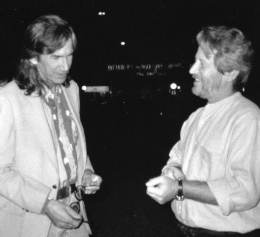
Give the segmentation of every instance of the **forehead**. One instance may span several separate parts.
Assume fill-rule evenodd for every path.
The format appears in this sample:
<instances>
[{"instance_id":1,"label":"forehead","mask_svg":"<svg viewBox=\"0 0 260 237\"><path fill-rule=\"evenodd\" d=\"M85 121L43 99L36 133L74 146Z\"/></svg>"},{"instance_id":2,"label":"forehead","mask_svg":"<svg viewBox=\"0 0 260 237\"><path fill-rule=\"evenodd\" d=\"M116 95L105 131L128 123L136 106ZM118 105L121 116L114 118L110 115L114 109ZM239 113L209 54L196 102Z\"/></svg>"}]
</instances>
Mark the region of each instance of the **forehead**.
<instances>
[{"instance_id":1,"label":"forehead","mask_svg":"<svg viewBox=\"0 0 260 237\"><path fill-rule=\"evenodd\" d=\"M51 55L60 56L67 56L73 54L74 49L73 47L73 43L72 39L70 39L67 41L66 42L63 47L53 52Z\"/></svg>"}]
</instances>

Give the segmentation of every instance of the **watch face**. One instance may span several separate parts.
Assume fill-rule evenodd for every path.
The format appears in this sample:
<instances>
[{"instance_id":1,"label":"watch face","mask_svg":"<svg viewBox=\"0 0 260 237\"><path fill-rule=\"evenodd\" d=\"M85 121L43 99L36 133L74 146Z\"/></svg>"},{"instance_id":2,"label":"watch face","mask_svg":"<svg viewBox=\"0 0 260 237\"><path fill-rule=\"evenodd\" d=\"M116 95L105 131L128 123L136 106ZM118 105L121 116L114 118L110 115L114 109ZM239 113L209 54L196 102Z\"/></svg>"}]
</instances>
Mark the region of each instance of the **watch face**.
<instances>
[{"instance_id":1,"label":"watch face","mask_svg":"<svg viewBox=\"0 0 260 237\"><path fill-rule=\"evenodd\" d=\"M176 195L176 200L181 201L185 200L184 199L184 196L182 195L183 196Z\"/></svg>"}]
</instances>

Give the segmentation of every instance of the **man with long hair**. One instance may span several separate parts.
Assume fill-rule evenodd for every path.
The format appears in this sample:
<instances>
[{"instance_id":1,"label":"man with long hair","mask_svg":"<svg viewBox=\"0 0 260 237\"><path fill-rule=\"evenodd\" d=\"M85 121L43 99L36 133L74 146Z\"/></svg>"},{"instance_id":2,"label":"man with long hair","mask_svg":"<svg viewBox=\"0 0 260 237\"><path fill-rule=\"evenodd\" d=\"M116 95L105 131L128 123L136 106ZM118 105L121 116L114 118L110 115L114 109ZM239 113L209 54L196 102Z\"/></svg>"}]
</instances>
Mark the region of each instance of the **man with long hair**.
<instances>
[{"instance_id":1,"label":"man with long hair","mask_svg":"<svg viewBox=\"0 0 260 237\"><path fill-rule=\"evenodd\" d=\"M0 88L0 224L0 236L17 237L87 236L91 233L86 214L82 195L95 193L99 188L102 180L100 176L95 174L87 153L84 132L80 119L79 89L76 83L69 77L69 73L77 43L76 35L68 22L56 15L45 15L37 18L26 28L22 53L15 78Z\"/></svg>"}]
</instances>

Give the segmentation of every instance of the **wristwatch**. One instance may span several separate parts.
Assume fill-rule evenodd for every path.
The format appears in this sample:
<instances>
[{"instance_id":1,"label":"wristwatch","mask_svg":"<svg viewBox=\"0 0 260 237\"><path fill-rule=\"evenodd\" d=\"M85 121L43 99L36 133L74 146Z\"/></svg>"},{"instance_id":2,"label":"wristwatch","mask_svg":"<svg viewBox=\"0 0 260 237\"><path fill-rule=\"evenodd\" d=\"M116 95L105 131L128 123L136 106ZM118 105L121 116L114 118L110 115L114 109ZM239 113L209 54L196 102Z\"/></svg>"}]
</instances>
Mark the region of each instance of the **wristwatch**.
<instances>
[{"instance_id":1,"label":"wristwatch","mask_svg":"<svg viewBox=\"0 0 260 237\"><path fill-rule=\"evenodd\" d=\"M177 193L175 197L177 199L175 200L182 201L184 200L183 187L183 183L182 179L179 179L177 180L178 184Z\"/></svg>"}]
</instances>

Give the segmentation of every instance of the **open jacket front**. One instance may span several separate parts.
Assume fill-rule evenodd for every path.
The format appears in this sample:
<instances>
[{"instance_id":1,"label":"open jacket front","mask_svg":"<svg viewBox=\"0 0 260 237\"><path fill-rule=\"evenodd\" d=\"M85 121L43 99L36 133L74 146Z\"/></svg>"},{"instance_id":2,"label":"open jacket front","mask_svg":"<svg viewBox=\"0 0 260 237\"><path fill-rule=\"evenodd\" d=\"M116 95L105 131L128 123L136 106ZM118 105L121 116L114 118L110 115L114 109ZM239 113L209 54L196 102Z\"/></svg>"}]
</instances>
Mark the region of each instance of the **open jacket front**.
<instances>
[{"instance_id":1,"label":"open jacket front","mask_svg":"<svg viewBox=\"0 0 260 237\"><path fill-rule=\"evenodd\" d=\"M12 81L0 89L0 236L17 237L47 237L51 222L47 216L42 214L42 209L47 197L55 198L61 180L66 179L66 172L61 160L57 139L54 133L54 129L50 112L47 107L39 96L35 95L26 96L23 90L20 90L14 81ZM79 140L77 149L78 153L78 170L77 183L80 184L84 169L88 168L92 169L90 161L87 155L84 131L80 121L79 108L79 88L75 82L71 81L70 86L63 89L66 98L79 132Z\"/></svg>"}]
</instances>

